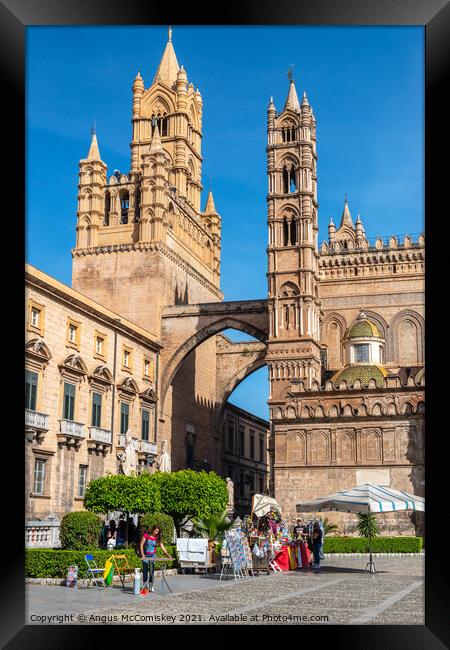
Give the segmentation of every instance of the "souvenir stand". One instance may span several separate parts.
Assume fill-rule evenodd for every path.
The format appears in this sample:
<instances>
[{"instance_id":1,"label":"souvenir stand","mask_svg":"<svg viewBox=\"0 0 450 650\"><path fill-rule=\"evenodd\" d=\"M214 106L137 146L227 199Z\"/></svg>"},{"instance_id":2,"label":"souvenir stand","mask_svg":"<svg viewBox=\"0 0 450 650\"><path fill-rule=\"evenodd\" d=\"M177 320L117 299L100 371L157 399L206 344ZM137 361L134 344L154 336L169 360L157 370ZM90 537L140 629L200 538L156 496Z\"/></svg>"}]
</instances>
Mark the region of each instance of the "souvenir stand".
<instances>
[{"instance_id":1,"label":"souvenir stand","mask_svg":"<svg viewBox=\"0 0 450 650\"><path fill-rule=\"evenodd\" d=\"M249 535L249 542L254 560L253 565L255 571L269 573L269 568L275 571L279 571L283 570L277 560L283 553L281 544L278 537L278 524L281 520L281 510L279 505L274 498L260 494L255 494L252 499L252 515L251 519L255 520L255 525L250 528Z\"/></svg>"},{"instance_id":2,"label":"souvenir stand","mask_svg":"<svg viewBox=\"0 0 450 650\"><path fill-rule=\"evenodd\" d=\"M233 573L235 581L249 577L249 564L251 568L251 553L245 536L240 528L226 531L221 553L222 567L221 569L220 580L231 572Z\"/></svg>"}]
</instances>

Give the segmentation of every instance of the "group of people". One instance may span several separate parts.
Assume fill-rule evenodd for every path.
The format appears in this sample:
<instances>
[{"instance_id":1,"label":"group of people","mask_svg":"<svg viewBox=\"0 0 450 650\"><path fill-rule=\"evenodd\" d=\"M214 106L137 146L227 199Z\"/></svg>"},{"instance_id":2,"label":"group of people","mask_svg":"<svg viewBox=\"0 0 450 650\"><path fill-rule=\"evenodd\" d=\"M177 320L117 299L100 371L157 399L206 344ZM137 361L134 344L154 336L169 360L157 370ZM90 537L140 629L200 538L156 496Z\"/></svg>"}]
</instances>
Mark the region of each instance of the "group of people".
<instances>
[{"instance_id":1,"label":"group of people","mask_svg":"<svg viewBox=\"0 0 450 650\"><path fill-rule=\"evenodd\" d=\"M128 543L130 545L139 543L139 529L134 522L133 518L131 516L128 520L128 532L127 529L127 523L125 519L120 519L118 523L113 519L105 523L102 529L100 542L102 547L109 550L119 547L124 547Z\"/></svg>"},{"instance_id":2,"label":"group of people","mask_svg":"<svg viewBox=\"0 0 450 650\"><path fill-rule=\"evenodd\" d=\"M320 562L324 559L323 548L323 531L318 521L315 521L311 529L310 525L306 525L301 519L297 519L296 524L293 530L292 535L293 539L301 540L308 545L309 550L313 552L313 559L312 568L320 569Z\"/></svg>"},{"instance_id":3,"label":"group of people","mask_svg":"<svg viewBox=\"0 0 450 650\"><path fill-rule=\"evenodd\" d=\"M143 581L149 585L150 591L155 591L153 587L155 566L154 561L156 558L156 550L159 546L166 557L172 559L172 557L163 544L161 537L161 529L156 525L151 528L149 532L143 531L141 535L139 520L137 527L132 516L128 520L128 545L132 546L134 545L142 561L143 569ZM118 547L122 547L126 546L127 534L127 521L121 518L116 526L116 520L112 519L108 522L105 522L101 534L101 547L111 550Z\"/></svg>"}]
</instances>

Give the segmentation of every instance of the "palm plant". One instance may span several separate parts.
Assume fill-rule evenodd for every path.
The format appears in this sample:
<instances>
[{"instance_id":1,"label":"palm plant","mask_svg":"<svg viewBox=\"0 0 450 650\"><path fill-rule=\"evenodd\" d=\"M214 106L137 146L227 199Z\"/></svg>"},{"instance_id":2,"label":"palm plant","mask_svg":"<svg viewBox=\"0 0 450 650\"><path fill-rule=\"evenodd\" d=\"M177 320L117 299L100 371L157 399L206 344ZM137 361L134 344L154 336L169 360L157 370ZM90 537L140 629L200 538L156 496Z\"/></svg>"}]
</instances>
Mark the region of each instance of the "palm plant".
<instances>
[{"instance_id":1,"label":"palm plant","mask_svg":"<svg viewBox=\"0 0 450 650\"><path fill-rule=\"evenodd\" d=\"M372 538L378 535L379 531L375 516L371 512L367 513L358 513L358 520L357 527L360 537L369 537L369 531Z\"/></svg>"},{"instance_id":2,"label":"palm plant","mask_svg":"<svg viewBox=\"0 0 450 650\"><path fill-rule=\"evenodd\" d=\"M232 527L235 521L230 521L227 516L227 510L225 510L219 514L212 514L202 519L198 518L192 518L193 525L197 534L210 540L222 541L224 537L224 533Z\"/></svg>"},{"instance_id":3,"label":"palm plant","mask_svg":"<svg viewBox=\"0 0 450 650\"><path fill-rule=\"evenodd\" d=\"M338 531L338 525L330 522L328 518L325 517L322 522L323 524L324 536L339 532Z\"/></svg>"}]
</instances>

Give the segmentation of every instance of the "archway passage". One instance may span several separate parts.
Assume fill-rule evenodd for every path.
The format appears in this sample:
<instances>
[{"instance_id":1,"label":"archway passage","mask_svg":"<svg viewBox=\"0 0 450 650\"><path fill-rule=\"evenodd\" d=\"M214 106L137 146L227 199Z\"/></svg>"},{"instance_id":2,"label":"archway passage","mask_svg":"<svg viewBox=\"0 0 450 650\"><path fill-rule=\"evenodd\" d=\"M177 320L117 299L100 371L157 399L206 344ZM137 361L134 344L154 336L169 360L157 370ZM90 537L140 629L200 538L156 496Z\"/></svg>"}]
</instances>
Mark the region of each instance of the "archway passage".
<instances>
[{"instance_id":1,"label":"archway passage","mask_svg":"<svg viewBox=\"0 0 450 650\"><path fill-rule=\"evenodd\" d=\"M181 305L168 307L163 310L162 320L163 324L162 333L163 349L161 355L161 408L164 408L164 401L169 387L178 369L189 353L207 339L227 329L234 329L247 333L265 344L267 340L269 327L267 305L267 300L255 300L253 301L242 301L207 303L192 305Z\"/></svg>"}]
</instances>

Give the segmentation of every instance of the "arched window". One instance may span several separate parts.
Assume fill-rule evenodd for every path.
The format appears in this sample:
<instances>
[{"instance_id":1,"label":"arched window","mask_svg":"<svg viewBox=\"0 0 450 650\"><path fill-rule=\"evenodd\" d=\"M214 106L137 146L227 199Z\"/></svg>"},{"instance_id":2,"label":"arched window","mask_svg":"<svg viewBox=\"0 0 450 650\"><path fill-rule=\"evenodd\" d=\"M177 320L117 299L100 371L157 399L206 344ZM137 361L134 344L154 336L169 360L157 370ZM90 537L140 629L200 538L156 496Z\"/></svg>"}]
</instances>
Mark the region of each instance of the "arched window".
<instances>
[{"instance_id":1,"label":"arched window","mask_svg":"<svg viewBox=\"0 0 450 650\"><path fill-rule=\"evenodd\" d=\"M289 227L286 217L283 221L283 245L286 246L288 245L289 239Z\"/></svg>"},{"instance_id":2,"label":"arched window","mask_svg":"<svg viewBox=\"0 0 450 650\"><path fill-rule=\"evenodd\" d=\"M109 221L111 205L111 199L109 191L106 191L105 198L105 207L104 220L104 224L105 226L109 226Z\"/></svg>"},{"instance_id":3,"label":"arched window","mask_svg":"<svg viewBox=\"0 0 450 650\"><path fill-rule=\"evenodd\" d=\"M135 209L134 222L139 222L140 218L140 213L141 195L141 191L139 187L136 189L135 196Z\"/></svg>"},{"instance_id":4,"label":"arched window","mask_svg":"<svg viewBox=\"0 0 450 650\"><path fill-rule=\"evenodd\" d=\"M292 193L296 192L297 190L296 169L294 165L293 165L291 169L290 176L290 181L289 192Z\"/></svg>"},{"instance_id":5,"label":"arched window","mask_svg":"<svg viewBox=\"0 0 450 650\"><path fill-rule=\"evenodd\" d=\"M291 245L295 245L297 242L297 223L295 219L292 219L290 225L290 241Z\"/></svg>"},{"instance_id":6,"label":"arched window","mask_svg":"<svg viewBox=\"0 0 450 650\"><path fill-rule=\"evenodd\" d=\"M289 194L289 173L286 167L284 167L283 172L283 193L287 194L288 192Z\"/></svg>"},{"instance_id":7,"label":"arched window","mask_svg":"<svg viewBox=\"0 0 450 650\"><path fill-rule=\"evenodd\" d=\"M128 222L129 199L129 193L130 192L126 191L120 194L121 212L121 223L123 224L127 224Z\"/></svg>"}]
</instances>

